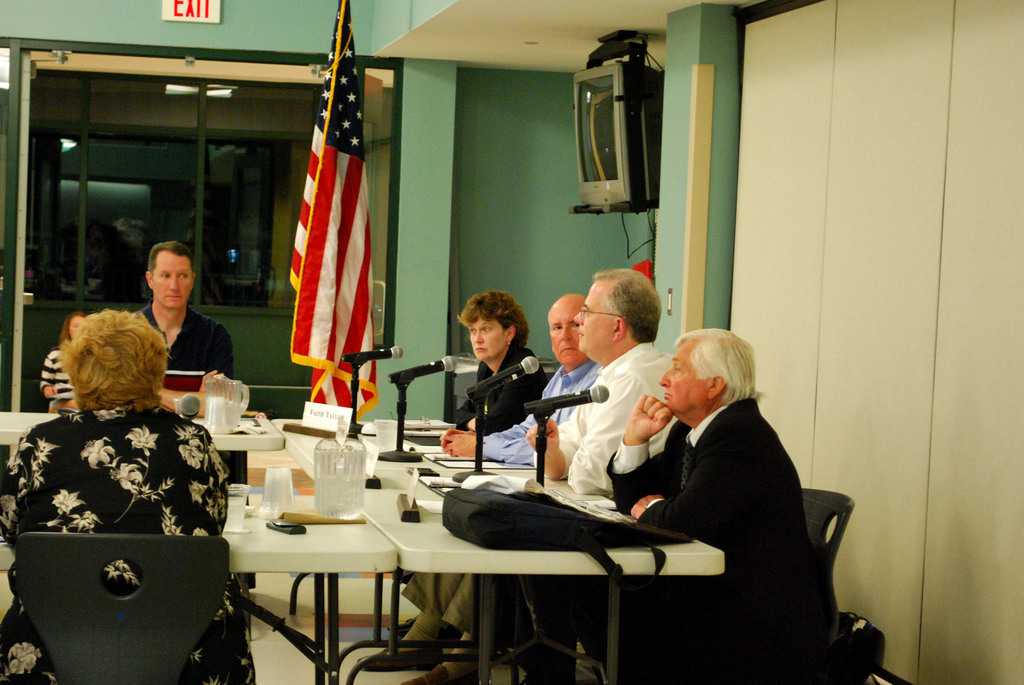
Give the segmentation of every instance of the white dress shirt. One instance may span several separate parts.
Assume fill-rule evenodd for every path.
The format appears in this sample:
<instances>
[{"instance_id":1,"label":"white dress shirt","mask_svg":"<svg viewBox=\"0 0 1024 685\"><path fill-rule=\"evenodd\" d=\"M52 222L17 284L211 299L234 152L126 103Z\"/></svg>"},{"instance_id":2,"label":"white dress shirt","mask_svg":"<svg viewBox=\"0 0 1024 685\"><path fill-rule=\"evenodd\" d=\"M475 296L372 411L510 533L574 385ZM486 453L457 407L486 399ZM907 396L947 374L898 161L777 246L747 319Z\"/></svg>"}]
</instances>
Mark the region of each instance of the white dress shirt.
<instances>
[{"instance_id":1,"label":"white dress shirt","mask_svg":"<svg viewBox=\"0 0 1024 685\"><path fill-rule=\"evenodd\" d=\"M661 396L659 381L672 362L669 356L656 350L651 343L641 343L600 370L595 385L606 385L610 397L603 403L585 404L567 421L559 426L559 440L561 450L566 459L568 484L576 492L582 494L610 494L611 482L606 470L609 461L621 443L627 420L638 399L643 395ZM667 431L663 431L653 439L654 449L661 450Z\"/></svg>"}]
</instances>

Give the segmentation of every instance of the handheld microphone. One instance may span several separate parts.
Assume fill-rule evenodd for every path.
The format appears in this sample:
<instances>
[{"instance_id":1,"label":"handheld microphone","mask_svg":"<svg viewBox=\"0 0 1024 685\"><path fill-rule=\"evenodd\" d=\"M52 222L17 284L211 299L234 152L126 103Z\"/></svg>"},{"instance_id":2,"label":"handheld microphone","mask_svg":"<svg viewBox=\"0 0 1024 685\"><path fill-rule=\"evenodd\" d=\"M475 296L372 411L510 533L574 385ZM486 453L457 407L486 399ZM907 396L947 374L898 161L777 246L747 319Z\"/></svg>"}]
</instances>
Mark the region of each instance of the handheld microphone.
<instances>
[{"instance_id":1,"label":"handheld microphone","mask_svg":"<svg viewBox=\"0 0 1024 685\"><path fill-rule=\"evenodd\" d=\"M198 396L192 394L188 394L175 399L175 408L177 413L185 419L192 420L197 416L200 410L200 402Z\"/></svg>"},{"instance_id":2,"label":"handheld microphone","mask_svg":"<svg viewBox=\"0 0 1024 685\"><path fill-rule=\"evenodd\" d=\"M559 409L593 402L602 403L608 399L610 393L605 385L595 385L589 389L548 398L541 399L528 402L523 405L527 414L544 414L549 416Z\"/></svg>"},{"instance_id":3,"label":"handheld microphone","mask_svg":"<svg viewBox=\"0 0 1024 685\"><path fill-rule=\"evenodd\" d=\"M390 374L388 379L395 384L405 384L410 382L416 378L442 371L449 372L455 370L455 359L451 356L445 356L439 360L426 364L413 367Z\"/></svg>"},{"instance_id":4,"label":"handheld microphone","mask_svg":"<svg viewBox=\"0 0 1024 685\"><path fill-rule=\"evenodd\" d=\"M520 363L499 372L469 388L466 393L471 397L480 397L485 396L493 389L512 381L524 375L534 373L540 369L540 364L535 357L530 356L523 359Z\"/></svg>"},{"instance_id":5,"label":"handheld microphone","mask_svg":"<svg viewBox=\"0 0 1024 685\"><path fill-rule=\"evenodd\" d=\"M395 346L391 348L382 348L345 354L340 357L340 361L350 363L357 363L361 364L367 361L373 360L395 358L401 358L405 352L401 346Z\"/></svg>"}]
</instances>

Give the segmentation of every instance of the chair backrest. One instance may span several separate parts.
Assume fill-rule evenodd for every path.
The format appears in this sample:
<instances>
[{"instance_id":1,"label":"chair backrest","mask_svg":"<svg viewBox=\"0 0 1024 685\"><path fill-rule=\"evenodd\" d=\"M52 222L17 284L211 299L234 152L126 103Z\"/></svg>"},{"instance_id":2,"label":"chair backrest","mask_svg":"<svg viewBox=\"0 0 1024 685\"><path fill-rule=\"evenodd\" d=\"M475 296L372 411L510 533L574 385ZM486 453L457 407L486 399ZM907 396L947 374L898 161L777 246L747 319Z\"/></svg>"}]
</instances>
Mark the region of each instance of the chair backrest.
<instances>
[{"instance_id":1,"label":"chair backrest","mask_svg":"<svg viewBox=\"0 0 1024 685\"><path fill-rule=\"evenodd\" d=\"M854 507L853 499L841 493L823 490L804 488L803 493L803 502L808 533L818 561L819 581L823 605L828 625L829 645L834 640L838 626L838 613L833 584L833 569L838 550Z\"/></svg>"},{"instance_id":2,"label":"chair backrest","mask_svg":"<svg viewBox=\"0 0 1024 685\"><path fill-rule=\"evenodd\" d=\"M93 683L145 683L155 685L177 683L186 660L221 605L228 577L228 543L221 537L118 534L25 533L16 539L16 589L28 616L45 644L61 685ZM105 567L114 560L126 560L139 572L140 584L132 594L117 596L104 585Z\"/></svg>"}]
</instances>

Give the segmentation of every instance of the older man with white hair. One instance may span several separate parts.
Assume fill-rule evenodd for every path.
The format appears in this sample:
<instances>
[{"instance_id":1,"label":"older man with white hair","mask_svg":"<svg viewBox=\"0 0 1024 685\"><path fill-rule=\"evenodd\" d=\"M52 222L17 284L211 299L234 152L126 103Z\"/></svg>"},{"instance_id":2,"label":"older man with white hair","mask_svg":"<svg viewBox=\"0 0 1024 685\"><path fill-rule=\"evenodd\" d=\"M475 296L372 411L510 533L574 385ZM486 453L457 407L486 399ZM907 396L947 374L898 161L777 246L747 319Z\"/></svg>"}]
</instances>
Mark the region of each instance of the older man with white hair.
<instances>
[{"instance_id":1,"label":"older man with white hair","mask_svg":"<svg viewBox=\"0 0 1024 685\"><path fill-rule=\"evenodd\" d=\"M609 466L617 507L643 523L684 532L725 551L725 574L707 578L660 578L643 593L625 595L621 631L621 670L627 682L810 683L824 659L826 624L813 551L807 533L798 474L777 435L757 409L753 350L748 343L729 331L708 328L681 336L671 367L662 378L663 400L647 395L638 400L625 427L623 442ZM546 632L569 645L576 641L558 617L558 606L574 605L572 626L591 655L602 659L606 588L590 583L585 590L579 579L560 588L541 585L539 599L558 602L554 612L540 611L539 622ZM651 439L664 432L674 418L661 454L649 457ZM564 673L572 665L555 657L547 670ZM651 620L657 614L659 624L673 626L671 630L650 630ZM565 596L577 586L575 602ZM564 682L559 676L542 682Z\"/></svg>"}]
</instances>

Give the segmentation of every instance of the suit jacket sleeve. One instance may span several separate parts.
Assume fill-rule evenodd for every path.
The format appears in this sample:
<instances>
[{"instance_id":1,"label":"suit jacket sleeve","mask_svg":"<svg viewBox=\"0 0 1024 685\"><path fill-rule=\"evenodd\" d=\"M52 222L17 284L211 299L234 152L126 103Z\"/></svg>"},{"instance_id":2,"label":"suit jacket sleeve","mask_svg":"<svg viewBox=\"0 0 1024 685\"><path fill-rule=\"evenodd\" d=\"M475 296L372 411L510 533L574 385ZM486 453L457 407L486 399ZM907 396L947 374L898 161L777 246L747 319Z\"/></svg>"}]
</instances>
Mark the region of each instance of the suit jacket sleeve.
<instances>
[{"instance_id":1,"label":"suit jacket sleeve","mask_svg":"<svg viewBox=\"0 0 1024 685\"><path fill-rule=\"evenodd\" d=\"M455 418L456 427L460 430L466 430L468 422L476 417L476 408L475 404L471 399L467 398L464 402L455 409Z\"/></svg>"},{"instance_id":2,"label":"suit jacket sleeve","mask_svg":"<svg viewBox=\"0 0 1024 685\"><path fill-rule=\"evenodd\" d=\"M649 459L639 467L625 475L612 472L613 457L608 466L608 473L613 483L613 495L618 511L628 515L636 502L645 496L657 494L668 498L678 490L679 476L681 469L682 446L689 429L685 424L676 423L670 428L663 452Z\"/></svg>"}]
</instances>

